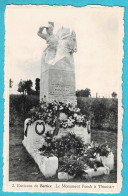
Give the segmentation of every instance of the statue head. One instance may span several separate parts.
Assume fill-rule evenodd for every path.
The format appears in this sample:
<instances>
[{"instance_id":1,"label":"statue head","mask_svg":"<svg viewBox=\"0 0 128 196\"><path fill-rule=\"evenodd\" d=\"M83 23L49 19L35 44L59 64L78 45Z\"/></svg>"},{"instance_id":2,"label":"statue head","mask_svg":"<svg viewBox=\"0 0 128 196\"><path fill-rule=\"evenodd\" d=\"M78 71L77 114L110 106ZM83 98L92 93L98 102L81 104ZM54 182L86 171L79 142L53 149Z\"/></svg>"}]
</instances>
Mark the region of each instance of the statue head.
<instances>
[{"instance_id":1,"label":"statue head","mask_svg":"<svg viewBox=\"0 0 128 196\"><path fill-rule=\"evenodd\" d=\"M52 22L48 22L48 26L47 24L46 29L47 34L51 35L53 32L54 27L54 23Z\"/></svg>"}]
</instances>

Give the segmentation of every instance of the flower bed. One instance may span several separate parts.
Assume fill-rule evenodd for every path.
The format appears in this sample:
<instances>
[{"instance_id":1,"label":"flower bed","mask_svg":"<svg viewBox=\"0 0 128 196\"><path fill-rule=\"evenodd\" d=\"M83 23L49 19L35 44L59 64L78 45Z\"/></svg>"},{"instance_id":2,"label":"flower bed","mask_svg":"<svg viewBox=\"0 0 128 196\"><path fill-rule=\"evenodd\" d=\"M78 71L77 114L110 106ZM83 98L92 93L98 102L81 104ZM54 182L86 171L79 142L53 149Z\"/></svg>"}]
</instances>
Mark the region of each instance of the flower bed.
<instances>
[{"instance_id":1,"label":"flower bed","mask_svg":"<svg viewBox=\"0 0 128 196\"><path fill-rule=\"evenodd\" d=\"M41 146L43 147L38 150L41 151L43 156L49 156L53 155L57 157L58 157L59 162L59 166L58 170L59 174L58 174L60 179L64 178L65 179L69 179L69 177L73 177L77 178L78 177L83 178L96 176L105 174L109 174L110 168L103 164L102 159L98 160L96 155L103 157L103 156L107 158L112 153L110 149L107 144L107 143L100 145L96 143L86 144L83 143L82 139L74 134L69 133L61 138L53 138L51 133L49 131L44 138L45 142L45 145ZM114 161L112 164L114 165Z\"/></svg>"},{"instance_id":2,"label":"flower bed","mask_svg":"<svg viewBox=\"0 0 128 196\"><path fill-rule=\"evenodd\" d=\"M96 143L86 144L85 145L81 137L76 136L76 134L68 132L66 135L62 135L62 137L54 136L53 131L49 131L42 135L36 133L43 131L43 127L42 120L38 120L28 126L27 136L24 136L24 140L23 143L25 147L34 159L38 165L41 171L45 177L50 177L56 174L57 169L58 171L58 178L66 180L73 178L84 178L91 177L99 175L108 174L109 170L113 169L114 165L114 158L110 149L107 144L107 143L100 145ZM52 166L52 156L56 162L56 167L52 170L50 169ZM44 170L52 171L51 174ZM35 132L35 126L38 129ZM36 126L38 122L39 126ZM30 121L25 121L28 122Z\"/></svg>"}]
</instances>

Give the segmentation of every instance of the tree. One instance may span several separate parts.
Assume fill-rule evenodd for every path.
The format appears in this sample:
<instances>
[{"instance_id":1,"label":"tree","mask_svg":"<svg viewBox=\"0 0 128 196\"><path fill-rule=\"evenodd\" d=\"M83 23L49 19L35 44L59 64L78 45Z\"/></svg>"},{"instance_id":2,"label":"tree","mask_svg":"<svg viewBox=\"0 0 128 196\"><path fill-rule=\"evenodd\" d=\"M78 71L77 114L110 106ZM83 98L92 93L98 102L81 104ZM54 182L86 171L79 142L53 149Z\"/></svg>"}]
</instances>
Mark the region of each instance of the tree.
<instances>
[{"instance_id":1,"label":"tree","mask_svg":"<svg viewBox=\"0 0 128 196\"><path fill-rule=\"evenodd\" d=\"M25 91L25 81L21 80L20 81L18 85L18 92L23 93L24 95Z\"/></svg>"},{"instance_id":2,"label":"tree","mask_svg":"<svg viewBox=\"0 0 128 196\"><path fill-rule=\"evenodd\" d=\"M31 88L33 84L31 80L27 80L27 81L20 80L19 84L18 85L18 92L25 94L26 94L30 95L32 91L32 89Z\"/></svg>"},{"instance_id":3,"label":"tree","mask_svg":"<svg viewBox=\"0 0 128 196\"><path fill-rule=\"evenodd\" d=\"M83 90L77 90L76 92L76 96L79 97L87 97L91 96L91 92L90 89L86 88L85 90L81 89Z\"/></svg>"},{"instance_id":4,"label":"tree","mask_svg":"<svg viewBox=\"0 0 128 196\"><path fill-rule=\"evenodd\" d=\"M35 88L37 95L39 95L40 89L40 79L38 78L36 78L35 83Z\"/></svg>"},{"instance_id":5,"label":"tree","mask_svg":"<svg viewBox=\"0 0 128 196\"><path fill-rule=\"evenodd\" d=\"M9 88L12 88L13 84L13 82L11 78L9 80Z\"/></svg>"},{"instance_id":6,"label":"tree","mask_svg":"<svg viewBox=\"0 0 128 196\"><path fill-rule=\"evenodd\" d=\"M26 91L28 95L30 95L32 91L31 86L32 88L33 84L31 80L27 80L26 82L25 80L25 91Z\"/></svg>"},{"instance_id":7,"label":"tree","mask_svg":"<svg viewBox=\"0 0 128 196\"><path fill-rule=\"evenodd\" d=\"M116 98L117 97L117 93L115 92L112 93L112 98Z\"/></svg>"}]
</instances>

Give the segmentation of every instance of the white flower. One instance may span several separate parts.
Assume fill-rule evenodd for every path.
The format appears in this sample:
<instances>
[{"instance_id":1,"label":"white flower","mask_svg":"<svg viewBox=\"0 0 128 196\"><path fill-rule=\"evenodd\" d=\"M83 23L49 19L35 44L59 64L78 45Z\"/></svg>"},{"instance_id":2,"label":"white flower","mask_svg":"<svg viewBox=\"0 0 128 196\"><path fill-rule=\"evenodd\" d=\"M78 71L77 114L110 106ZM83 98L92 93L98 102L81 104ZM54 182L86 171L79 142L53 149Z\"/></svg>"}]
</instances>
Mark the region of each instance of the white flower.
<instances>
[{"instance_id":1,"label":"white flower","mask_svg":"<svg viewBox=\"0 0 128 196\"><path fill-rule=\"evenodd\" d=\"M57 110L57 106L54 106L54 109Z\"/></svg>"},{"instance_id":2,"label":"white flower","mask_svg":"<svg viewBox=\"0 0 128 196\"><path fill-rule=\"evenodd\" d=\"M75 117L79 116L75 113L74 116Z\"/></svg>"},{"instance_id":3,"label":"white flower","mask_svg":"<svg viewBox=\"0 0 128 196\"><path fill-rule=\"evenodd\" d=\"M76 108L76 112L80 112L80 109L78 108Z\"/></svg>"},{"instance_id":4,"label":"white flower","mask_svg":"<svg viewBox=\"0 0 128 196\"><path fill-rule=\"evenodd\" d=\"M63 107L61 106L60 105L59 110L63 110Z\"/></svg>"}]
</instances>

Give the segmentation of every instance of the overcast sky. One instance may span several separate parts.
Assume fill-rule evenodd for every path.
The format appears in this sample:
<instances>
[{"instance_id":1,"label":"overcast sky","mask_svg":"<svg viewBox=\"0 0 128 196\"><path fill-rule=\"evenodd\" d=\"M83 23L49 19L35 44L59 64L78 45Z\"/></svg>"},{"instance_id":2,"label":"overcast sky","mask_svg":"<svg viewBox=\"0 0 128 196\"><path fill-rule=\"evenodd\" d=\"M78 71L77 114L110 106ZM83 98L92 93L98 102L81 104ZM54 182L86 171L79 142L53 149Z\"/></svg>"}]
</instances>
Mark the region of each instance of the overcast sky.
<instances>
[{"instance_id":1,"label":"overcast sky","mask_svg":"<svg viewBox=\"0 0 128 196\"><path fill-rule=\"evenodd\" d=\"M76 78L76 89L81 89L90 88L94 97L97 91L100 95L110 95L115 90L118 94L119 82L121 76L122 58L121 53L122 47L123 15L123 8L115 7L116 8L108 7L88 7L76 8L69 6L62 7L58 6L33 6L8 6L6 9L5 19L6 19L5 25L6 29L6 45L5 56L6 60L5 62L9 72L9 76L14 82L13 90L17 90L17 84L21 79L25 80L30 79L34 82L36 77L40 77L41 59L43 51L46 47L46 44L44 40L37 36L37 32L40 26L46 25L48 21L52 21L55 23L54 34L61 26L68 27L76 32L77 42L77 53L74 54Z\"/></svg>"}]
</instances>

